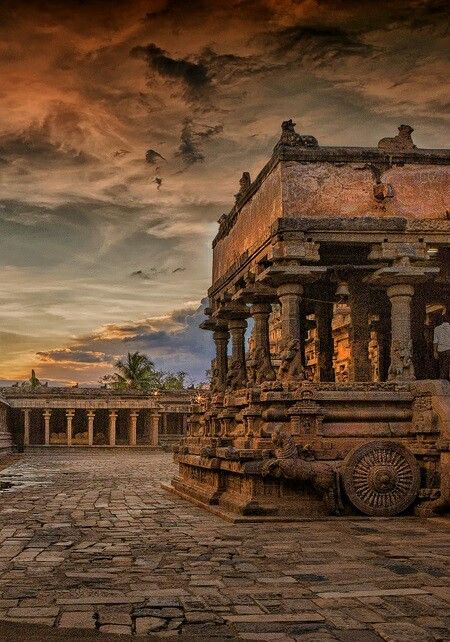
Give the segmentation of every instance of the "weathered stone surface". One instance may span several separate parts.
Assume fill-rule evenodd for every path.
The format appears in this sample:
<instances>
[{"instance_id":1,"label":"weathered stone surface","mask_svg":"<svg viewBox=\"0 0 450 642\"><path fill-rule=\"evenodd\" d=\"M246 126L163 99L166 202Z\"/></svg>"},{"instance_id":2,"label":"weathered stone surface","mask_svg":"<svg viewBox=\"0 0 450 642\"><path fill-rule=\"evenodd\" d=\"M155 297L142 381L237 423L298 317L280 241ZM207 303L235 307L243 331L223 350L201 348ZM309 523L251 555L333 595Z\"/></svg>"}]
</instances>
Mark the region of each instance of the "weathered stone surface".
<instances>
[{"instance_id":1,"label":"weathered stone surface","mask_svg":"<svg viewBox=\"0 0 450 642\"><path fill-rule=\"evenodd\" d=\"M62 613L59 621L58 626L62 628L76 628L87 629L95 627L95 620L93 611L89 610L90 611L67 611Z\"/></svg>"},{"instance_id":2,"label":"weathered stone surface","mask_svg":"<svg viewBox=\"0 0 450 642\"><path fill-rule=\"evenodd\" d=\"M144 634L161 630L165 628L166 624L166 620L156 617L143 617L137 619L135 625L135 630L137 634Z\"/></svg>"},{"instance_id":3,"label":"weathered stone surface","mask_svg":"<svg viewBox=\"0 0 450 642\"><path fill-rule=\"evenodd\" d=\"M0 619L40 623L67 628L94 628L94 611L101 633L130 633L133 626L137 632L176 635L178 630L197 638L283 639L322 642L380 642L384 635L399 635L399 630L445 639L443 632L449 612L444 561L448 551L447 521L394 518L305 521L294 524L229 524L161 490L160 482L168 479L173 470L170 453L129 451L118 456L112 451L32 451L5 474L25 474L36 480L45 469L48 484L31 485L0 496L0 540L10 543L20 539L24 551L38 550L52 555L63 547L65 554L60 561L50 564L37 563L32 554L18 562L12 549L0 566ZM194 586L192 580L219 581L219 586ZM413 572L398 574L398 565L408 566ZM413 625L416 629L393 629L399 624ZM96 526L80 526L88 516ZM118 564L117 558L128 558L132 563ZM97 524L107 519L107 526Z\"/></svg>"},{"instance_id":4,"label":"weathered stone surface","mask_svg":"<svg viewBox=\"0 0 450 642\"><path fill-rule=\"evenodd\" d=\"M405 622L401 623L395 622L393 623L375 624L374 627L376 632L387 642L432 642L436 638L431 634L430 634L424 629L411 623Z\"/></svg>"}]
</instances>

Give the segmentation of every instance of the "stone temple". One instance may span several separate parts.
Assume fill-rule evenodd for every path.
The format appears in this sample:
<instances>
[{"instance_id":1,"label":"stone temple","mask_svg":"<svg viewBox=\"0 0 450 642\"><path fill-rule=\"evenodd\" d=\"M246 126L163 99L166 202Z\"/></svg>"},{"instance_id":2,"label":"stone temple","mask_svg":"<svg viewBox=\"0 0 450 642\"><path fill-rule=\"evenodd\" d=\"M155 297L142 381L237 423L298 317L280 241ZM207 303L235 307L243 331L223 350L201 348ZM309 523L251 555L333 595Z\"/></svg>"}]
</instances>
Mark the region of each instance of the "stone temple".
<instances>
[{"instance_id":1,"label":"stone temple","mask_svg":"<svg viewBox=\"0 0 450 642\"><path fill-rule=\"evenodd\" d=\"M430 320L436 312L450 311L449 150L417 148L412 139L412 127L401 124L398 135L383 139L374 148L321 146L314 137L296 133L293 121L286 121L270 159L254 181L244 172L233 209L219 219L219 231L213 243L213 275L204 330L210 330L216 347L210 399L196 406L175 457L180 469L170 487L173 492L232 520L278 520L338 514L396 515L403 513L427 515L447 510L450 500L450 383L436 378L430 343Z\"/></svg>"}]
</instances>

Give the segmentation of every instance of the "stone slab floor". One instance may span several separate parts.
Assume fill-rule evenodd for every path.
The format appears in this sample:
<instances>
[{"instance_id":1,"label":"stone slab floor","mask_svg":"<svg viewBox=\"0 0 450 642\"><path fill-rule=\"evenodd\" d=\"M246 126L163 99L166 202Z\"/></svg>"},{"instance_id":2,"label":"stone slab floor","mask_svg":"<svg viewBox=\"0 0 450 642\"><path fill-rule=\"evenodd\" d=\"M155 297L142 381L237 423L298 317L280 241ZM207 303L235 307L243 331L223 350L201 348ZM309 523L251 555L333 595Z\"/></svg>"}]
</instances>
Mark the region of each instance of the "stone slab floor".
<instances>
[{"instance_id":1,"label":"stone slab floor","mask_svg":"<svg viewBox=\"0 0 450 642\"><path fill-rule=\"evenodd\" d=\"M154 451L62 448L31 450L18 462L0 472L0 518L0 619L65 627L96 628L105 633L155 633L162 638L186 634L196 639L300 640L304 642L356 641L419 642L448 639L450 612L446 556L449 544L448 523L443 519L341 519L284 524L230 524L162 490L159 483L169 480L174 471L171 454Z\"/></svg>"}]
</instances>

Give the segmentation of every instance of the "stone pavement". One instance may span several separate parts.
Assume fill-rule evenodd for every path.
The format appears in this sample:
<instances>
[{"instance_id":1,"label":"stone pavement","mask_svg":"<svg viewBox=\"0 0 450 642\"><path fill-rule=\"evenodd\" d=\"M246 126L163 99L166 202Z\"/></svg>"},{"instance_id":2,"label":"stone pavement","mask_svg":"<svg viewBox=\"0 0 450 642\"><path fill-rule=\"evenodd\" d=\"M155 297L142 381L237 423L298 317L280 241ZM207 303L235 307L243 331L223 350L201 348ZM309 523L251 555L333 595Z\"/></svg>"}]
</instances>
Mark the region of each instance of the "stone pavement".
<instances>
[{"instance_id":1,"label":"stone pavement","mask_svg":"<svg viewBox=\"0 0 450 642\"><path fill-rule=\"evenodd\" d=\"M294 523L230 524L162 490L159 483L169 480L174 471L170 454L157 451L53 448L29 451L21 461L0 472L0 563L0 620L47 624L54 627L96 628L105 633L154 633L161 637L173 637L181 633L200 638L325 642L423 642L448 639L450 612L446 556L449 547L448 524L445 519L335 519Z\"/></svg>"}]
</instances>

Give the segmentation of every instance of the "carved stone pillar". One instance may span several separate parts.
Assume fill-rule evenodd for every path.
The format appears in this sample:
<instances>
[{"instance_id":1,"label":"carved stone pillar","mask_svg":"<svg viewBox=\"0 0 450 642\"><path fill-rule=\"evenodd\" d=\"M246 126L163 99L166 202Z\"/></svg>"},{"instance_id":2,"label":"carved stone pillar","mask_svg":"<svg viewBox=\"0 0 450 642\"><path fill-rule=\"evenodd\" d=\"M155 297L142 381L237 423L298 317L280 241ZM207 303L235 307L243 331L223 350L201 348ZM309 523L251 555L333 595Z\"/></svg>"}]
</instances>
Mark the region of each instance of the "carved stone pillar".
<instances>
[{"instance_id":1,"label":"carved stone pillar","mask_svg":"<svg viewBox=\"0 0 450 642\"><path fill-rule=\"evenodd\" d=\"M349 291L349 301L351 319L350 340L351 357L349 367L349 381L371 381L371 366L369 358L369 342L370 338L369 317L369 288L359 279L352 279L348 281Z\"/></svg>"},{"instance_id":2,"label":"carved stone pillar","mask_svg":"<svg viewBox=\"0 0 450 642\"><path fill-rule=\"evenodd\" d=\"M247 321L243 318L239 319L233 319L229 321L229 328L231 336L232 346L232 355L231 360L234 365L235 362L239 363L243 378L246 379L245 347L245 333L247 326Z\"/></svg>"},{"instance_id":3,"label":"carved stone pillar","mask_svg":"<svg viewBox=\"0 0 450 642\"><path fill-rule=\"evenodd\" d=\"M253 339L254 337L254 353L256 357L256 367L265 371L260 373L262 380L275 380L275 374L271 362L269 335L269 319L272 309L270 303L260 302L256 302L251 305L250 310L251 315L254 320ZM258 373L255 373L258 381Z\"/></svg>"},{"instance_id":4,"label":"carved stone pillar","mask_svg":"<svg viewBox=\"0 0 450 642\"><path fill-rule=\"evenodd\" d=\"M88 434L88 444L89 446L93 446L94 440L94 427L95 411L93 410L88 410L87 412Z\"/></svg>"},{"instance_id":5,"label":"carved stone pillar","mask_svg":"<svg viewBox=\"0 0 450 642\"><path fill-rule=\"evenodd\" d=\"M49 446L50 442L50 422L51 412L53 412L49 409L45 409L43 412L44 422L44 444Z\"/></svg>"},{"instance_id":6,"label":"carved stone pillar","mask_svg":"<svg viewBox=\"0 0 450 642\"><path fill-rule=\"evenodd\" d=\"M30 409L22 409L22 410L24 417L24 426L23 441L23 445L24 447L29 446L30 442Z\"/></svg>"},{"instance_id":7,"label":"carved stone pillar","mask_svg":"<svg viewBox=\"0 0 450 642\"><path fill-rule=\"evenodd\" d=\"M386 287L386 293L390 300L391 308L391 332L390 363L388 375L389 380L409 381L415 378L413 359L412 326L411 319L411 301L414 294L414 287L433 279L439 274L439 267L425 267L412 264L410 256L405 256L397 249L390 258L394 258L393 265L379 269L367 280L379 287ZM419 252L415 258L423 258ZM419 316L423 316L423 311L419 312Z\"/></svg>"},{"instance_id":8,"label":"carved stone pillar","mask_svg":"<svg viewBox=\"0 0 450 642\"><path fill-rule=\"evenodd\" d=\"M389 372L389 380L411 380L415 378L412 360L411 310L411 300L414 293L414 289L412 285L406 284L398 284L388 287L386 291L391 303L391 356Z\"/></svg>"},{"instance_id":9,"label":"carved stone pillar","mask_svg":"<svg viewBox=\"0 0 450 642\"><path fill-rule=\"evenodd\" d=\"M301 338L300 321L300 303L303 292L303 286L298 283L287 283L278 286L277 291L281 306L281 341L282 345L286 345L289 341L296 340L300 342Z\"/></svg>"},{"instance_id":10,"label":"carved stone pillar","mask_svg":"<svg viewBox=\"0 0 450 642\"><path fill-rule=\"evenodd\" d=\"M150 417L150 445L154 447L158 447L159 437L159 423L160 413L152 413Z\"/></svg>"},{"instance_id":11,"label":"carved stone pillar","mask_svg":"<svg viewBox=\"0 0 450 642\"><path fill-rule=\"evenodd\" d=\"M138 411L130 411L129 416L128 437L128 441L130 446L136 446L137 442L137 420L139 413Z\"/></svg>"},{"instance_id":12,"label":"carved stone pillar","mask_svg":"<svg viewBox=\"0 0 450 642\"><path fill-rule=\"evenodd\" d=\"M333 304L318 302L315 307L315 314L317 331L318 349L318 381L334 381L333 357L334 349L334 344L332 328L333 308Z\"/></svg>"},{"instance_id":13,"label":"carved stone pillar","mask_svg":"<svg viewBox=\"0 0 450 642\"><path fill-rule=\"evenodd\" d=\"M300 309L301 297L303 293L303 286L298 283L286 283L278 286L277 291L281 306L281 333L280 350L281 361L277 375L279 380L286 384L296 384L304 379L304 355L303 351L304 335L302 331L300 317Z\"/></svg>"},{"instance_id":14,"label":"carved stone pillar","mask_svg":"<svg viewBox=\"0 0 450 642\"><path fill-rule=\"evenodd\" d=\"M116 422L118 414L119 413L115 410L110 410L109 413L109 445L111 446L115 446L116 444Z\"/></svg>"},{"instance_id":15,"label":"carved stone pillar","mask_svg":"<svg viewBox=\"0 0 450 642\"><path fill-rule=\"evenodd\" d=\"M272 310L270 303L253 303L250 308L250 313L254 320L254 326L253 335L255 342L255 349L261 349L264 355L270 355L269 334L269 327L268 323L270 314Z\"/></svg>"},{"instance_id":16,"label":"carved stone pillar","mask_svg":"<svg viewBox=\"0 0 450 642\"><path fill-rule=\"evenodd\" d=\"M75 414L75 410L71 409L67 409L66 412L66 428L67 442L67 446L71 446L72 444L72 421Z\"/></svg>"},{"instance_id":17,"label":"carved stone pillar","mask_svg":"<svg viewBox=\"0 0 450 642\"><path fill-rule=\"evenodd\" d=\"M216 349L215 366L217 370L217 383L220 389L225 388L228 369L228 350L229 332L224 329L220 330L215 330L213 333L213 337Z\"/></svg>"}]
</instances>

